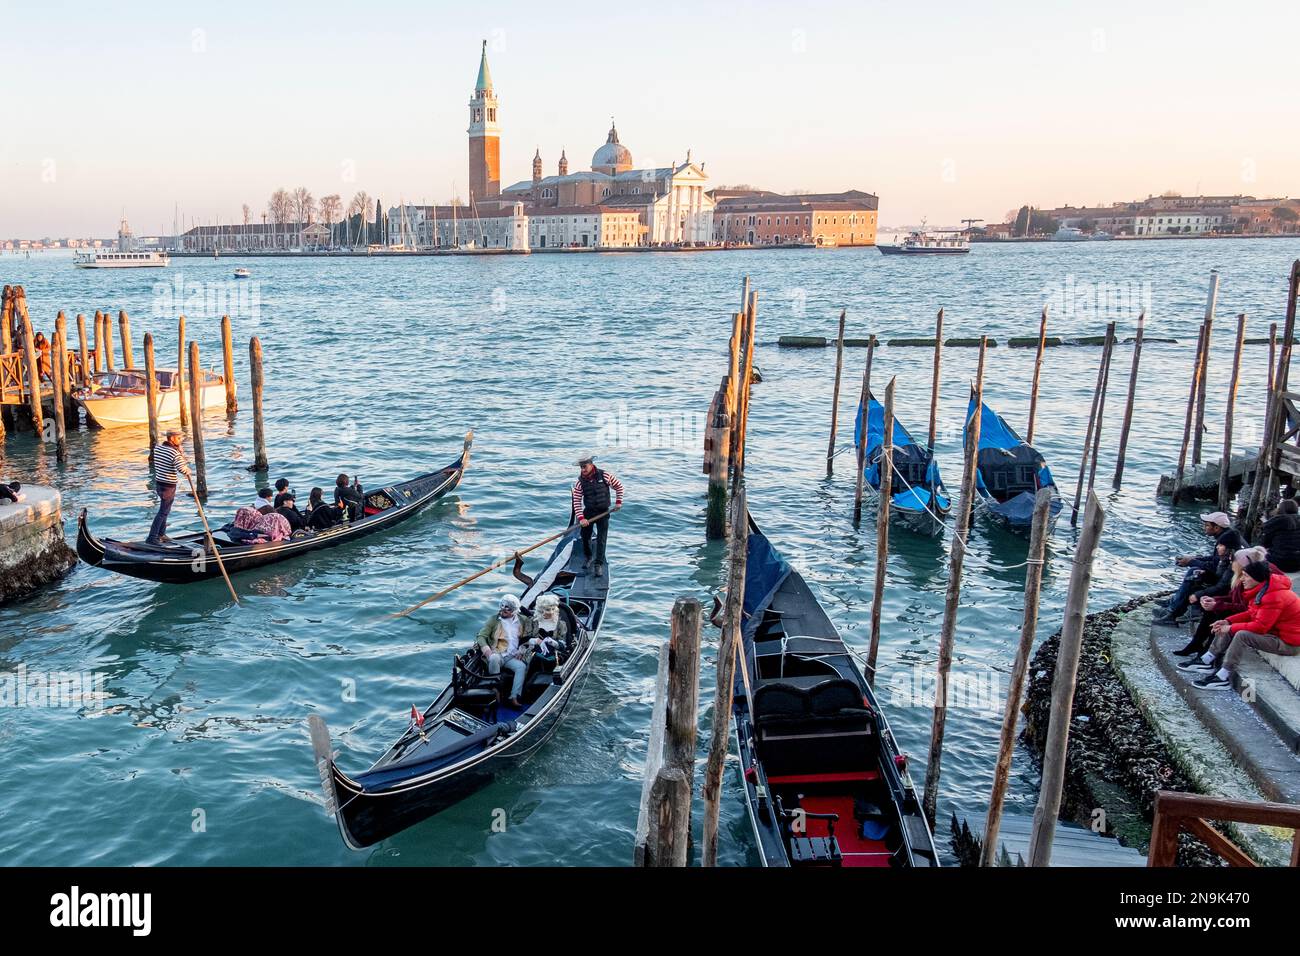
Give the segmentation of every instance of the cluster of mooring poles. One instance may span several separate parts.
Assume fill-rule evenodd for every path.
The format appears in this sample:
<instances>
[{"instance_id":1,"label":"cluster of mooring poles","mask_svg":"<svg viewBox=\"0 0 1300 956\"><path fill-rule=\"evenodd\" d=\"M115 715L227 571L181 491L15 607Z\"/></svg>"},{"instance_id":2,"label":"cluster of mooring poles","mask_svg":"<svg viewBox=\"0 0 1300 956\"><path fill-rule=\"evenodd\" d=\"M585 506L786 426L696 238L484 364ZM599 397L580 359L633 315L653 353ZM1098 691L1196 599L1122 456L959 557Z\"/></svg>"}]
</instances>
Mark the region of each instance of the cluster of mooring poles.
<instances>
[{"instance_id":1,"label":"cluster of mooring poles","mask_svg":"<svg viewBox=\"0 0 1300 956\"><path fill-rule=\"evenodd\" d=\"M96 310L89 333L86 314L77 313L77 348L71 348L65 312L59 311L46 357L37 347L23 286L5 286L0 311L0 409L0 439L10 430L35 432L45 442L54 444L58 462L67 461L67 429L82 424L75 396L93 394L103 374L119 371L114 351L114 325L110 311ZM178 318L175 376L172 383L177 392L180 428L191 438L196 492L200 500L207 497L206 464L202 423L204 377L197 342L186 342L186 316ZM265 472L268 466L262 405L264 378L261 346L258 337L250 338L249 348L254 428L254 464L250 470ZM147 401L149 457L161 438L159 415L162 400L153 333L146 332L143 339L143 385ZM232 327L229 315L221 320L226 415L233 416L238 408L234 371ZM130 321L127 311L119 310L117 318L121 371L138 371Z\"/></svg>"}]
</instances>

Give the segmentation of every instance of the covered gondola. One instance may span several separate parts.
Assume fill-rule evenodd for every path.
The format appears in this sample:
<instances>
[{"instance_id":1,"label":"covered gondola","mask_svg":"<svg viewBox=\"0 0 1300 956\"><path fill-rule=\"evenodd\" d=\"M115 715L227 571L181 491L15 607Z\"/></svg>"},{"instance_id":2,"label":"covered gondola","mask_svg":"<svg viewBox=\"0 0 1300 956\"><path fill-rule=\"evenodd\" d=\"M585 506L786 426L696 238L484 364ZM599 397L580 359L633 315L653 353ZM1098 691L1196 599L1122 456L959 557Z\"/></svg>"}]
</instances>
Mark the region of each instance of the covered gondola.
<instances>
[{"instance_id":1,"label":"covered gondola","mask_svg":"<svg viewBox=\"0 0 1300 956\"><path fill-rule=\"evenodd\" d=\"M906 527L923 534L936 535L941 534L951 507L951 501L943 482L932 451L914 440L907 429L896 416L893 423L893 469L890 514ZM866 421L865 482L879 494L881 479L880 463L884 434L884 407L869 391ZM855 447L862 441L863 412L860 403L855 421Z\"/></svg>"},{"instance_id":2,"label":"covered gondola","mask_svg":"<svg viewBox=\"0 0 1300 956\"><path fill-rule=\"evenodd\" d=\"M453 661L450 683L366 772L351 776L336 765L325 721L318 715L309 716L311 738L329 812L336 818L344 842L355 849L367 847L438 813L481 788L538 750L555 730L587 674L605 612L609 586L607 565L597 577L584 563L577 525L563 536L543 570L521 596L521 614L531 614L541 594L554 593L567 626L567 640L550 655L533 654L528 664L519 710L504 699L509 673L486 674L481 656L473 645Z\"/></svg>"},{"instance_id":3,"label":"covered gondola","mask_svg":"<svg viewBox=\"0 0 1300 956\"><path fill-rule=\"evenodd\" d=\"M733 713L744 794L762 862L767 866L937 867L935 844L901 754L884 714L855 659L803 578L787 563L750 518L742 632L743 655L735 679Z\"/></svg>"},{"instance_id":4,"label":"covered gondola","mask_svg":"<svg viewBox=\"0 0 1300 956\"><path fill-rule=\"evenodd\" d=\"M364 515L326 529L297 531L285 541L238 544L214 528L213 539L226 572L231 575L290 559L320 549L334 547L395 526L459 486L469 461L473 432L468 433L460 456L445 468L404 481L371 489L365 495ZM97 538L90 530L86 509L81 510L76 551L84 562L125 575L163 583L188 584L219 576L221 571L204 532L176 536L171 543L155 545L145 542Z\"/></svg>"},{"instance_id":5,"label":"covered gondola","mask_svg":"<svg viewBox=\"0 0 1300 956\"><path fill-rule=\"evenodd\" d=\"M1053 498L1049 513L1049 526L1054 523L1063 505L1052 474L1044 458L1034 447L1023 441L1013 428L984 402L980 407L980 436L976 459L977 467L976 484L980 511L992 522L1018 535L1026 535L1031 531L1035 498L1040 488L1052 488ZM972 390L963 432L963 447L966 439L966 432L976 412L976 398Z\"/></svg>"}]
</instances>

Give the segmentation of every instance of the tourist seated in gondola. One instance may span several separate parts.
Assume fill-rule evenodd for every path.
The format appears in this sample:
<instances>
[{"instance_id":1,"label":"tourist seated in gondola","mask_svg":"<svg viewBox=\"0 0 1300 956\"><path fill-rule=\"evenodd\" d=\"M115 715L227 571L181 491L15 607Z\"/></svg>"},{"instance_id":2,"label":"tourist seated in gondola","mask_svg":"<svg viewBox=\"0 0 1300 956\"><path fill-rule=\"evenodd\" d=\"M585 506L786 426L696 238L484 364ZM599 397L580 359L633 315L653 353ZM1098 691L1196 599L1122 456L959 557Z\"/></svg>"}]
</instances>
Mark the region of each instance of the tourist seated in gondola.
<instances>
[{"instance_id":1,"label":"tourist seated in gondola","mask_svg":"<svg viewBox=\"0 0 1300 956\"><path fill-rule=\"evenodd\" d=\"M504 595L500 601L498 612L485 623L476 636L476 643L483 657L489 674L500 674L503 667L512 672L512 683L508 700L509 706L522 709L521 695L527 670L527 659L529 655L527 644L521 644L522 621L519 613L520 603L518 598L512 595Z\"/></svg>"},{"instance_id":2,"label":"tourist seated in gondola","mask_svg":"<svg viewBox=\"0 0 1300 956\"><path fill-rule=\"evenodd\" d=\"M278 542L288 540L292 534L292 529L287 519L279 513L273 511L259 517L255 530L259 536L259 540L265 542Z\"/></svg>"},{"instance_id":3,"label":"tourist seated in gondola","mask_svg":"<svg viewBox=\"0 0 1300 956\"><path fill-rule=\"evenodd\" d=\"M282 477L276 480L274 488L275 494L273 501L274 506L277 510L282 506L286 497L294 497L294 493L287 478Z\"/></svg>"},{"instance_id":4,"label":"tourist seated in gondola","mask_svg":"<svg viewBox=\"0 0 1300 956\"><path fill-rule=\"evenodd\" d=\"M533 615L524 619L523 630L525 641L534 653L555 660L556 651L568 645L568 625L561 615L559 597L553 593L547 593L540 596L535 603Z\"/></svg>"},{"instance_id":5,"label":"tourist seated in gondola","mask_svg":"<svg viewBox=\"0 0 1300 956\"><path fill-rule=\"evenodd\" d=\"M1247 565L1242 577L1247 610L1215 623L1211 628L1215 640L1201 657L1178 665L1182 670L1203 672L1203 676L1193 682L1197 688L1209 690L1231 690L1233 674L1248 648L1282 656L1300 655L1300 597L1295 594L1288 576L1280 572L1274 573L1265 561L1255 561Z\"/></svg>"},{"instance_id":6,"label":"tourist seated in gondola","mask_svg":"<svg viewBox=\"0 0 1300 956\"><path fill-rule=\"evenodd\" d=\"M274 512L284 517L293 531L303 530L307 525L307 516L296 507L296 499L294 493L290 490L281 493L276 496L279 503Z\"/></svg>"},{"instance_id":7,"label":"tourist seated in gondola","mask_svg":"<svg viewBox=\"0 0 1300 956\"><path fill-rule=\"evenodd\" d=\"M339 523L341 510L325 502L323 496L323 488L315 487L310 491L308 507L306 514L306 526L312 530L325 530Z\"/></svg>"},{"instance_id":8,"label":"tourist seated in gondola","mask_svg":"<svg viewBox=\"0 0 1300 956\"><path fill-rule=\"evenodd\" d=\"M272 489L268 487L260 488L256 498L251 506L261 514L267 514L275 510L274 497Z\"/></svg>"},{"instance_id":9,"label":"tourist seated in gondola","mask_svg":"<svg viewBox=\"0 0 1300 956\"><path fill-rule=\"evenodd\" d=\"M1156 624L1177 625L1188 608L1193 595L1212 586L1221 580L1225 562L1230 562L1232 554L1249 546L1241 534L1231 527L1231 519L1224 512L1214 512L1201 516L1203 531L1206 535L1215 539L1215 547L1210 553L1203 555L1181 555L1174 562L1179 566L1187 569L1180 587L1164 606L1164 613L1154 618Z\"/></svg>"},{"instance_id":10,"label":"tourist seated in gondola","mask_svg":"<svg viewBox=\"0 0 1300 956\"><path fill-rule=\"evenodd\" d=\"M364 512L364 497L360 483L354 478L350 480L346 474L339 474L334 491L334 503L337 508L346 508L347 516L349 521L357 521Z\"/></svg>"},{"instance_id":11,"label":"tourist seated in gondola","mask_svg":"<svg viewBox=\"0 0 1300 956\"><path fill-rule=\"evenodd\" d=\"M1269 558L1281 571L1288 573L1300 572L1300 507L1293 498L1284 498L1279 504L1277 512L1263 524L1260 535L1260 544L1268 550Z\"/></svg>"},{"instance_id":12,"label":"tourist seated in gondola","mask_svg":"<svg viewBox=\"0 0 1300 956\"><path fill-rule=\"evenodd\" d=\"M229 539L237 544L255 543L259 537L257 529L259 521L262 516L257 509L250 507L243 507L238 510L232 523L227 525L220 529Z\"/></svg>"}]
</instances>

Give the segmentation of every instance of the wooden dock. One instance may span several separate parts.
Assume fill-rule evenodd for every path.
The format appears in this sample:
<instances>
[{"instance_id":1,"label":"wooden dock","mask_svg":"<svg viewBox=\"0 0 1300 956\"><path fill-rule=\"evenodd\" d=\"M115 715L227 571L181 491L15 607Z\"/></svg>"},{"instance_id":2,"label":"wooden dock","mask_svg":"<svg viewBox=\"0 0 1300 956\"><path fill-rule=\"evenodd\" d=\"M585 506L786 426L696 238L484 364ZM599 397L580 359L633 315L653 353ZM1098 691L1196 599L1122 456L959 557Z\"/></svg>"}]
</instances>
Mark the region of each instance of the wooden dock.
<instances>
[{"instance_id":1,"label":"wooden dock","mask_svg":"<svg viewBox=\"0 0 1300 956\"><path fill-rule=\"evenodd\" d=\"M1147 867L1147 858L1139 850L1121 845L1118 840L1069 823L1058 822L1052 844L1051 867ZM1033 821L1032 817L1024 815L1004 815L1000 822L996 858L1002 859L1004 850L1012 865L1027 865Z\"/></svg>"}]
</instances>

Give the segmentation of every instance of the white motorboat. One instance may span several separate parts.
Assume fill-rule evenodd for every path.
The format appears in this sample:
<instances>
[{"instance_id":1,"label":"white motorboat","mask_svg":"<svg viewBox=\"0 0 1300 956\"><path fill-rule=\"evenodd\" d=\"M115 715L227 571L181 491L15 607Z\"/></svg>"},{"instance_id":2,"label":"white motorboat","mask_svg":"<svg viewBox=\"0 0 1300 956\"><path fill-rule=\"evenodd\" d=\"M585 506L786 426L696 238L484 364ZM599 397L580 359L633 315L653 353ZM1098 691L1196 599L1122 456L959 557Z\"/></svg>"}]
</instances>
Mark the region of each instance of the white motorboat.
<instances>
[{"instance_id":1,"label":"white motorboat","mask_svg":"<svg viewBox=\"0 0 1300 956\"><path fill-rule=\"evenodd\" d=\"M147 425L149 420L145 370L137 368L98 373L92 376L89 385L75 391L72 396L86 411L91 422L105 429ZM155 372L158 384L157 417L161 423L180 417L180 396L177 386L177 370L159 369ZM203 409L218 407L225 403L224 377L204 370L200 393L200 402ZM189 381L184 383L188 402Z\"/></svg>"},{"instance_id":2,"label":"white motorboat","mask_svg":"<svg viewBox=\"0 0 1300 956\"><path fill-rule=\"evenodd\" d=\"M123 218L120 225L116 249L91 249L77 252L74 257L74 265L78 268L160 268L169 266L169 254L164 250L141 250L136 248L134 237L130 230L127 220Z\"/></svg>"},{"instance_id":3,"label":"white motorboat","mask_svg":"<svg viewBox=\"0 0 1300 956\"><path fill-rule=\"evenodd\" d=\"M927 232L923 221L921 228L913 231L896 244L876 246L882 254L924 255L965 254L970 252L969 234L959 231L937 232Z\"/></svg>"}]
</instances>

